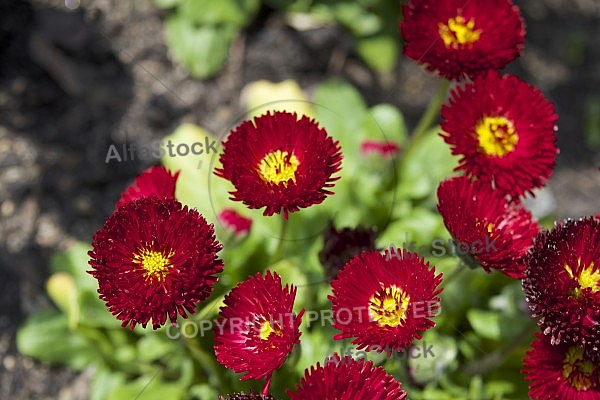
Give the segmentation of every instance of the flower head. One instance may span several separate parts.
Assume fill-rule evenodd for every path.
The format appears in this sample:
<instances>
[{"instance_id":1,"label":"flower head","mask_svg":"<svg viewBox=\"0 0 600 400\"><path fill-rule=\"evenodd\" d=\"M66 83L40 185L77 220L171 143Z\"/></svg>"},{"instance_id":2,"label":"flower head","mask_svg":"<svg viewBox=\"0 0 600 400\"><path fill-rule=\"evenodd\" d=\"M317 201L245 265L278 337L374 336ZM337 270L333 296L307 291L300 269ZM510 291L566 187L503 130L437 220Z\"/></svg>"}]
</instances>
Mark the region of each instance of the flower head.
<instances>
[{"instance_id":1,"label":"flower head","mask_svg":"<svg viewBox=\"0 0 600 400\"><path fill-rule=\"evenodd\" d=\"M437 315L440 299L437 295L443 290L438 287L442 280L441 274L435 276L435 267L429 268L429 264L415 254L403 251L393 254L386 252L385 256L373 249L351 259L338 274L337 279L331 283L333 294L327 297L332 301L334 321L333 326L342 332L333 338L337 340L352 337L358 349L374 350L380 352L385 349L388 353L394 350L402 351L411 344L413 340L422 338L420 333L436 325L430 318Z\"/></svg>"},{"instance_id":2,"label":"flower head","mask_svg":"<svg viewBox=\"0 0 600 400\"><path fill-rule=\"evenodd\" d=\"M232 200L241 201L250 208L257 209L265 207L264 215L269 216L282 211L286 219L289 212L294 212L311 205L321 203L329 195L334 193L325 188L333 187L333 182L340 178L331 176L340 170L342 157L339 145L329 137L324 129L318 127L317 123L305 116L298 120L297 115L286 112L273 112L257 117L253 121L245 121L234 130L223 144L224 151L220 158L223 167L215 170L215 174L230 181L236 189L232 194Z\"/></svg>"},{"instance_id":3,"label":"flower head","mask_svg":"<svg viewBox=\"0 0 600 400\"><path fill-rule=\"evenodd\" d=\"M444 121L441 126L445 133L440 134L452 149L452 154L461 156L457 170L464 170L468 175L493 184L495 188L517 197L544 185L551 175L555 164L555 157L558 152L555 133L557 116L551 103L547 101L539 91L518 78L510 75L501 76L495 71L478 78L453 92L453 97L449 105L442 106L441 116Z\"/></svg>"},{"instance_id":4,"label":"flower head","mask_svg":"<svg viewBox=\"0 0 600 400\"><path fill-rule=\"evenodd\" d=\"M187 319L186 311L193 314L197 303L208 299L219 274L223 269L223 261L217 259L217 253L222 247L215 239L213 228L197 211L189 209L173 199L160 199L154 195L129 202L114 211L93 238L90 264L93 270L88 272L98 280L100 298L106 302L109 311L122 321L123 328L129 323L132 330L137 323L145 327L151 318L154 330L166 323L167 316L174 325L178 314Z\"/></svg>"},{"instance_id":5,"label":"flower head","mask_svg":"<svg viewBox=\"0 0 600 400\"><path fill-rule=\"evenodd\" d=\"M426 65L427 69L453 80L462 78L465 74L472 77L488 70L500 70L520 55L525 39L525 27L518 8L509 0L423 0L412 0L403 6L403 20L399 26L405 43L404 52L407 57Z\"/></svg>"},{"instance_id":6,"label":"flower head","mask_svg":"<svg viewBox=\"0 0 600 400\"><path fill-rule=\"evenodd\" d=\"M247 218L240 214L236 211L232 209L224 209L219 213L218 218L221 223L228 229L232 229L235 236L237 236L249 233L252 223L252 219Z\"/></svg>"},{"instance_id":7,"label":"flower head","mask_svg":"<svg viewBox=\"0 0 600 400\"><path fill-rule=\"evenodd\" d=\"M142 172L135 180L134 183L127 187L116 204L116 209L130 201L150 196L155 195L161 198L174 198L175 194L176 184L180 171L171 174L165 167L159 166L153 166Z\"/></svg>"},{"instance_id":8,"label":"flower head","mask_svg":"<svg viewBox=\"0 0 600 400\"><path fill-rule=\"evenodd\" d=\"M393 142L369 140L364 140L360 145L360 151L362 155L367 155L373 153L377 154L384 157L389 156L394 156L398 154L400 150L400 148L397 144Z\"/></svg>"},{"instance_id":9,"label":"flower head","mask_svg":"<svg viewBox=\"0 0 600 400\"><path fill-rule=\"evenodd\" d=\"M525 378L529 383L529 395L531 399L547 400L556 399L591 400L600 398L600 365L586 356L582 348L576 345L568 343L562 343L558 345L552 345L550 339L538 332L532 344L532 349L528 351L523 361L524 365L523 371Z\"/></svg>"},{"instance_id":10,"label":"flower head","mask_svg":"<svg viewBox=\"0 0 600 400\"><path fill-rule=\"evenodd\" d=\"M330 281L335 279L339 270L352 258L367 250L375 250L376 230L373 228L365 228L361 227L353 228L345 228L338 230L331 224L324 235L324 244L322 249L319 254L320 263L324 266L326 278Z\"/></svg>"},{"instance_id":11,"label":"flower head","mask_svg":"<svg viewBox=\"0 0 600 400\"><path fill-rule=\"evenodd\" d=\"M460 255L462 251L481 265L486 272L490 273L492 269L496 269L510 277L518 279L522 279L525 269L524 258L527 252L533 245L533 240L540 228L537 222L532 219L531 213L517 202L509 202L503 193L492 189L489 184L479 181L472 182L468 177L463 176L449 179L441 182L437 190L438 202L438 209L448 230L457 246L457 251Z\"/></svg>"},{"instance_id":12,"label":"flower head","mask_svg":"<svg viewBox=\"0 0 600 400\"><path fill-rule=\"evenodd\" d=\"M374 367L372 361L366 362L362 359L356 360L346 356L342 360L337 353L322 366L318 363L305 371L305 375L301 380L301 384L297 385L294 392L288 389L287 393L291 400L333 399L340 400L402 400L406 398L407 392L401 389L401 384L390 375L381 367Z\"/></svg>"},{"instance_id":13,"label":"flower head","mask_svg":"<svg viewBox=\"0 0 600 400\"><path fill-rule=\"evenodd\" d=\"M571 220L557 226L552 230L540 233L533 248L526 258L526 271L523 286L527 301L533 317L541 317L537 324L552 338L552 345L564 342L577 344L586 349L588 355L600 362L600 221L593 218L586 218L575 221Z\"/></svg>"},{"instance_id":14,"label":"flower head","mask_svg":"<svg viewBox=\"0 0 600 400\"><path fill-rule=\"evenodd\" d=\"M264 278L260 273L239 284L224 299L225 306L221 308L221 316L215 328L215 353L219 362L236 373L247 372L241 379L259 379L270 376L273 371L280 367L299 340L301 334L299 328L304 309L297 316L292 311L296 290L294 286L282 288L280 276L268 270Z\"/></svg>"}]
</instances>

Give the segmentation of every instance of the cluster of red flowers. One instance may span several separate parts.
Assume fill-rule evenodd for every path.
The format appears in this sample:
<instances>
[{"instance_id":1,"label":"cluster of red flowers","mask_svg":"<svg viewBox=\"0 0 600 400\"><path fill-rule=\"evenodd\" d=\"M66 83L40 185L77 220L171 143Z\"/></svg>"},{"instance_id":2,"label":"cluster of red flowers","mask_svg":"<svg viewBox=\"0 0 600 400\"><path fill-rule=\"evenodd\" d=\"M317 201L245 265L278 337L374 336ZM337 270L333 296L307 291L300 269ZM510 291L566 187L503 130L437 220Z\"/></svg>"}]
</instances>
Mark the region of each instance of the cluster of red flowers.
<instances>
[{"instance_id":1,"label":"cluster of red flowers","mask_svg":"<svg viewBox=\"0 0 600 400\"><path fill-rule=\"evenodd\" d=\"M463 257L465 265L480 266L487 272L495 269L513 278L521 279L528 304L541 329L525 359L523 372L530 383L530 397L540 399L591 399L600 397L600 221L591 217L575 221L558 222L554 229L544 232L521 203L522 197L545 185L555 167L557 118L553 106L536 88L511 75L502 75L497 71L519 56L524 42L525 29L518 8L509 0L464 1L458 0L433 1L412 0L404 6L404 20L400 27L406 42L405 54L448 79L457 81L448 104L441 108L443 139L451 148L452 154L461 156L456 170L465 172L463 176L447 179L438 186L438 209L454 241L470 243L484 239L494 242L494 252L472 252Z\"/></svg>"},{"instance_id":2,"label":"cluster of red flowers","mask_svg":"<svg viewBox=\"0 0 600 400\"><path fill-rule=\"evenodd\" d=\"M438 187L438 211L455 242L494 242L494 252L473 252L462 256L465 263L521 280L531 312L541 328L525 361L524 373L530 384L530 396L540 399L598 399L600 387L600 220L591 218L559 223L553 230L543 231L520 200L544 185L551 175L556 158L556 115L552 104L535 88L515 77L497 72L520 55L526 31L518 9L510 0L410 0L404 7L400 29L406 42L405 54L448 79L457 81L448 104L441 108L443 139L460 158L457 170L464 174L444 180ZM223 246L216 240L214 230L200 214L175 200L178 172L173 174L161 167L153 167L141 174L123 193L111 215L93 238L89 273L98 280L100 297L125 328L152 323L153 329L194 313L197 304L209 298L224 263L216 256ZM331 301L337 340L352 338L358 349L404 351L431 326L440 301L442 276L417 254L403 251L393 257L374 249L374 230L346 230L338 232L331 226L329 244L319 256L324 264L331 264ZM341 148L313 119L286 112L273 112L242 123L225 140L216 175L230 181L235 188L230 197L252 209L264 209L264 215L288 214L324 201L338 177L332 176L341 169ZM246 379L266 379L262 394L233 394L228 399L269 399L271 377L300 341L303 311L293 313L296 289L293 285L282 285L281 276L268 270L242 281L226 295L214 336L216 360ZM293 399L405 399L406 393L398 382L382 368L365 361L335 355L328 363L307 369L299 385L287 394ZM230 208L219 211L218 220L237 235L248 234L253 221ZM364 142L361 146L362 153L396 154L400 149L393 143ZM435 304L423 313L422 304Z\"/></svg>"}]
</instances>

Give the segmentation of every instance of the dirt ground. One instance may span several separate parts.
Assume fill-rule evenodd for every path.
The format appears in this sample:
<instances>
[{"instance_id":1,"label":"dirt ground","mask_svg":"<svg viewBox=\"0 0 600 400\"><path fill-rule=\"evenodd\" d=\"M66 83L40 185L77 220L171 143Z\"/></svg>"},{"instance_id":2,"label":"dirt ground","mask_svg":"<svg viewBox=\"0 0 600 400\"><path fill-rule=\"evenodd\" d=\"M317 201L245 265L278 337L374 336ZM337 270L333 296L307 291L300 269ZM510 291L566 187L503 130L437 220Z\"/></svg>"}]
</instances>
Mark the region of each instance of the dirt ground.
<instances>
[{"instance_id":1,"label":"dirt ground","mask_svg":"<svg viewBox=\"0 0 600 400\"><path fill-rule=\"evenodd\" d=\"M160 139L183 122L195 122L220 136L241 111L239 93L246 83L259 79L275 81L294 79L307 90L327 77L339 76L357 85L369 103L391 102L401 108L412 127L436 88L437 81L410 60L402 60L392 76L384 80L374 75L352 54L352 37L334 26L299 32L286 25L282 16L265 9L232 47L227 65L217 77L206 81L191 80L184 69L170 60L161 29L165 13L155 8L151 0L89 0L70 11L61 0L7 0L0 4L0 399L85 399L90 373L76 374L62 368L44 366L17 353L14 338L16 329L28 314L51 305L43 291L50 254L75 239L89 242L112 208L122 189L147 165L142 162L106 164L105 159L109 144ZM555 104L560 117L558 166L548 190L541 194L535 207L552 209L560 217L575 217L600 212L597 199L600 195L600 154L586 146L585 133L595 131L600 136L600 0L522 0L517 2L522 8L529 32L523 57L508 68L539 87ZM67 0L68 5L78 5L79 1Z\"/></svg>"}]
</instances>

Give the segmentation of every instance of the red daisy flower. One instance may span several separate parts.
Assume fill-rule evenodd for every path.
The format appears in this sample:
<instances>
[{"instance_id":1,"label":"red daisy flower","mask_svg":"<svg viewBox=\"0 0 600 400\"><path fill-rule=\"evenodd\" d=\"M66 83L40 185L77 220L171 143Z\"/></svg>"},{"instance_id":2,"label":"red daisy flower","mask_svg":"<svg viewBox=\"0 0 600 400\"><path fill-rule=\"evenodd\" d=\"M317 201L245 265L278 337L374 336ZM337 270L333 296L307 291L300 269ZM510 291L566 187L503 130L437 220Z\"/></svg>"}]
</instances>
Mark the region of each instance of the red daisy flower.
<instances>
[{"instance_id":1,"label":"red daisy flower","mask_svg":"<svg viewBox=\"0 0 600 400\"><path fill-rule=\"evenodd\" d=\"M323 247L319 254L319 259L324 268L325 274L325 278L330 282L335 279L340 269L352 258L367 250L375 250L376 230L374 227L367 228L363 227L350 228L348 227L338 230L331 223L325 232L323 239Z\"/></svg>"},{"instance_id":2,"label":"red daisy flower","mask_svg":"<svg viewBox=\"0 0 600 400\"><path fill-rule=\"evenodd\" d=\"M335 399L340 400L401 400L406 398L407 392L401 389L401 384L390 375L381 367L374 367L372 361L365 362L361 359L357 360L345 356L342 360L337 353L322 367L319 363L306 370L300 384L295 387L296 393L291 390L287 391L288 396L293 400Z\"/></svg>"},{"instance_id":3,"label":"red daisy flower","mask_svg":"<svg viewBox=\"0 0 600 400\"><path fill-rule=\"evenodd\" d=\"M403 6L403 20L400 24L400 31L405 42L404 55L425 65L430 72L438 71L440 75L452 80L461 79L465 74L472 77L488 70L499 70L520 56L525 39L525 27L518 8L509 0L412 0Z\"/></svg>"},{"instance_id":4,"label":"red daisy flower","mask_svg":"<svg viewBox=\"0 0 600 400\"><path fill-rule=\"evenodd\" d=\"M329 195L334 193L324 188L335 186L332 182L340 178L331 176L340 170L342 157L339 145L329 137L324 129L318 127L317 123L305 116L298 120L297 115L286 112L273 112L257 117L253 121L245 121L232 132L223 144L224 151L220 158L223 168L215 170L215 174L232 182L236 190L231 192L233 201L241 201L251 209L266 207L264 215L270 216L283 210L286 220L289 212L295 212L314 204L319 204Z\"/></svg>"},{"instance_id":5,"label":"red daisy flower","mask_svg":"<svg viewBox=\"0 0 600 400\"><path fill-rule=\"evenodd\" d=\"M331 300L334 319L333 327L343 332L334 336L335 340L353 337L358 349L374 350L381 352L385 349L388 353L394 350L402 351L411 344L413 340L422 338L420 333L436 325L430 318L437 315L440 300L437 296L443 289L438 287L442 280L441 274L435 275L435 266L430 269L428 264L415 253L400 251L395 254L386 251L384 255L375 250L364 252L350 260L338 274L337 279L331 283L333 294L327 297Z\"/></svg>"},{"instance_id":6,"label":"red daisy flower","mask_svg":"<svg viewBox=\"0 0 600 400\"><path fill-rule=\"evenodd\" d=\"M579 346L565 343L558 345L552 345L549 338L538 332L532 344L532 349L527 352L527 357L523 359L524 365L523 372L527 381L529 381L529 395L531 399L546 400L560 399L565 400L589 400L600 399L600 365L590 360Z\"/></svg>"},{"instance_id":7,"label":"red daisy flower","mask_svg":"<svg viewBox=\"0 0 600 400\"><path fill-rule=\"evenodd\" d=\"M496 269L510 277L518 279L523 279L525 269L524 258L527 252L533 245L533 241L540 228L537 222L533 220L530 212L517 202L509 202L501 192L492 189L489 184L479 181L471 182L467 176L448 179L440 183L437 191L439 211L446 227L456 244L456 251L465 261L467 265L480 264L486 272L490 273L492 269Z\"/></svg>"},{"instance_id":8,"label":"red daisy flower","mask_svg":"<svg viewBox=\"0 0 600 400\"><path fill-rule=\"evenodd\" d=\"M590 217L576 221L571 220L539 235L532 250L525 260L527 268L523 286L527 301L533 317L542 317L538 323L546 335L551 335L553 345L563 342L575 343L585 348L589 356L600 362L600 221Z\"/></svg>"},{"instance_id":9,"label":"red daisy flower","mask_svg":"<svg viewBox=\"0 0 600 400\"><path fill-rule=\"evenodd\" d=\"M244 217L236 211L232 209L224 209L219 213L218 218L220 222L224 225L226 229L232 229L235 236L238 236L249 233L252 223L252 219Z\"/></svg>"},{"instance_id":10,"label":"red daisy flower","mask_svg":"<svg viewBox=\"0 0 600 400\"><path fill-rule=\"evenodd\" d=\"M145 328L151 318L154 330L164 324L168 316L172 324L176 323L177 313L187 319L186 311L194 315L196 303L207 299L218 279L215 275L223 271L223 260L218 260L216 254L222 247L215 239L213 227L195 210L190 210L174 199L162 199L152 196L132 201L115 210L95 236L92 243L93 249L88 253L91 258L89 262L93 270L88 272L98 280L100 298L106 302L108 310L122 321L123 328L129 323L132 330L138 322Z\"/></svg>"},{"instance_id":11,"label":"red daisy flower","mask_svg":"<svg viewBox=\"0 0 600 400\"><path fill-rule=\"evenodd\" d=\"M282 288L280 275L267 271L265 278L260 273L239 284L224 299L225 306L221 308L221 315L215 327L215 353L219 362L236 373L247 372L241 379L260 379L267 376L267 388L272 372L280 367L299 340L301 333L299 329L304 309L297 316L292 311L296 290L294 286Z\"/></svg>"},{"instance_id":12,"label":"red daisy flower","mask_svg":"<svg viewBox=\"0 0 600 400\"><path fill-rule=\"evenodd\" d=\"M360 147L360 151L362 155L367 155L373 153L377 154L384 157L389 156L394 156L398 154L400 150L400 148L396 143L383 141L385 142L370 140L366 140L361 143Z\"/></svg>"},{"instance_id":13,"label":"red daisy flower","mask_svg":"<svg viewBox=\"0 0 600 400\"><path fill-rule=\"evenodd\" d=\"M116 204L115 208L120 207L128 202L148 196L155 195L161 198L174 198L175 194L176 184L180 171L171 174L164 166L153 166L142 172L135 180L134 183L127 187Z\"/></svg>"},{"instance_id":14,"label":"red daisy flower","mask_svg":"<svg viewBox=\"0 0 600 400\"><path fill-rule=\"evenodd\" d=\"M545 184L551 175L558 150L555 144L557 139L555 133L557 116L554 111L553 105L544 98L540 91L514 76L508 75L500 76L497 72L493 71L485 76L476 78L473 82L455 90L449 105L442 105L441 116L444 121L441 125L444 133L440 134L452 149L452 154L462 156L456 170L464 170L468 175L487 182L493 182L494 187L515 196L521 195Z\"/></svg>"}]
</instances>

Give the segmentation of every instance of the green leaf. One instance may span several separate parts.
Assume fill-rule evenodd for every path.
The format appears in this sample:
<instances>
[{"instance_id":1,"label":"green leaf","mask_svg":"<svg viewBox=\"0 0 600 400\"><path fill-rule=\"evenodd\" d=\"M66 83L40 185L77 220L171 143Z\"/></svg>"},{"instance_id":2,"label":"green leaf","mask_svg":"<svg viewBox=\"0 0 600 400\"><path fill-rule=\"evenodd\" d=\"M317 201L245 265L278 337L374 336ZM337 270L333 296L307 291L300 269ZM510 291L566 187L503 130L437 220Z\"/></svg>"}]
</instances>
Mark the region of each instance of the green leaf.
<instances>
[{"instance_id":1,"label":"green leaf","mask_svg":"<svg viewBox=\"0 0 600 400\"><path fill-rule=\"evenodd\" d=\"M241 207L228 200L228 191L234 188L225 180L214 175L215 162L218 158L217 154L210 155L206 154L170 157L168 154L163 157L162 162L165 167L172 171L181 170L178 180L176 190L176 197L180 202L196 209L206 218L209 223L214 223L215 227L219 227L216 214L228 205L235 209ZM169 141L176 145L184 142L189 146L197 142L202 143L216 141L217 150L221 143L213 134L193 124L181 124L174 132L163 139L164 144ZM198 170L198 166L201 160L203 165Z\"/></svg>"},{"instance_id":2,"label":"green leaf","mask_svg":"<svg viewBox=\"0 0 600 400\"><path fill-rule=\"evenodd\" d=\"M177 13L168 17L165 23L166 42L173 57L185 66L193 77L203 79L214 75L222 68L228 55L228 50L233 40L237 35L240 29L233 25L205 25L197 26L182 13Z\"/></svg>"},{"instance_id":3,"label":"green leaf","mask_svg":"<svg viewBox=\"0 0 600 400\"><path fill-rule=\"evenodd\" d=\"M305 290L306 285L310 283L307 278L307 276L302 265L298 260L292 259L283 259L271 267L270 270L277 273L281 276L282 285L290 284L300 288L297 292L295 302L298 309L293 311L297 313L301 309L300 305L306 305L308 292L309 291Z\"/></svg>"},{"instance_id":4,"label":"green leaf","mask_svg":"<svg viewBox=\"0 0 600 400\"><path fill-rule=\"evenodd\" d=\"M186 0L154 0L154 3L160 8L167 9L172 8Z\"/></svg>"},{"instance_id":5,"label":"green leaf","mask_svg":"<svg viewBox=\"0 0 600 400\"><path fill-rule=\"evenodd\" d=\"M105 400L110 392L116 387L124 383L126 378L125 374L123 372L113 371L106 367L102 366L97 368L92 378L90 390L90 400Z\"/></svg>"},{"instance_id":6,"label":"green leaf","mask_svg":"<svg viewBox=\"0 0 600 400\"><path fill-rule=\"evenodd\" d=\"M443 222L439 214L424 208L419 207L412 210L408 218L404 218L394 222L383 232L378 236L377 245L383 248L387 248L393 243L397 249L404 247L409 248L414 241L414 252L424 245L428 251L423 253L432 253L439 254L438 242L432 243L436 238L443 242L447 241L447 236L440 237L439 234L443 228Z\"/></svg>"},{"instance_id":7,"label":"green leaf","mask_svg":"<svg viewBox=\"0 0 600 400\"><path fill-rule=\"evenodd\" d=\"M357 40L355 47L358 54L370 68L379 73L387 73L393 70L399 58L399 43L395 36L382 34L376 36L361 38Z\"/></svg>"},{"instance_id":8,"label":"green leaf","mask_svg":"<svg viewBox=\"0 0 600 400\"><path fill-rule=\"evenodd\" d=\"M366 104L362 98L359 91L344 81L337 79L331 79L323 83L316 88L313 99L316 118L317 122L326 129L329 135L340 142L340 146L344 157L341 172L342 179L351 178L360 170L360 163L359 150L361 138L367 136L360 130L367 112Z\"/></svg>"},{"instance_id":9,"label":"green leaf","mask_svg":"<svg viewBox=\"0 0 600 400\"><path fill-rule=\"evenodd\" d=\"M189 391L190 397L201 400L206 399L214 399L218 398L219 392L209 384L198 384L192 386Z\"/></svg>"},{"instance_id":10,"label":"green leaf","mask_svg":"<svg viewBox=\"0 0 600 400\"><path fill-rule=\"evenodd\" d=\"M329 122L332 127L337 127L341 125L345 127L350 127L358 125L361 122L366 111L366 104L358 90L346 82L340 79L330 79L320 84L316 89L313 98L316 108L317 117L319 122L325 123Z\"/></svg>"},{"instance_id":11,"label":"green leaf","mask_svg":"<svg viewBox=\"0 0 600 400\"><path fill-rule=\"evenodd\" d=\"M350 30L355 37L362 37L372 35L381 30L383 24L379 15L370 12L355 1L349 2L338 2L331 6L335 15L340 24Z\"/></svg>"},{"instance_id":12,"label":"green leaf","mask_svg":"<svg viewBox=\"0 0 600 400\"><path fill-rule=\"evenodd\" d=\"M69 328L75 328L80 318L80 308L77 299L77 291L73 277L68 272L57 272L50 276L50 277L46 283L46 291L55 304L67 315L69 323Z\"/></svg>"},{"instance_id":13,"label":"green leaf","mask_svg":"<svg viewBox=\"0 0 600 400\"><path fill-rule=\"evenodd\" d=\"M173 400L179 400L185 398L188 388L178 382L172 383L163 382L160 377L147 374L132 382L127 382L117 386L108 396L106 400L127 400L131 399L146 400L162 400L166 399Z\"/></svg>"},{"instance_id":14,"label":"green leaf","mask_svg":"<svg viewBox=\"0 0 600 400\"><path fill-rule=\"evenodd\" d=\"M471 379L471 381L469 387L469 399L482 399L484 398L483 391L483 382L481 376L477 375Z\"/></svg>"},{"instance_id":15,"label":"green leaf","mask_svg":"<svg viewBox=\"0 0 600 400\"><path fill-rule=\"evenodd\" d=\"M401 197L413 198L414 199L424 198L429 195L434 198L439 182L451 175L457 163L457 159L451 155L449 147L438 134L440 130L438 126L427 133L417 145L412 148L410 152L406 153L401 163L399 173L399 182L397 194Z\"/></svg>"},{"instance_id":16,"label":"green leaf","mask_svg":"<svg viewBox=\"0 0 600 400\"><path fill-rule=\"evenodd\" d=\"M261 5L261 0L185 0L178 8L178 14L187 19L194 24L201 25L219 25L221 24L242 27L246 25L253 19Z\"/></svg>"},{"instance_id":17,"label":"green leaf","mask_svg":"<svg viewBox=\"0 0 600 400\"><path fill-rule=\"evenodd\" d=\"M383 103L375 106L369 109L370 119L378 124L378 131L373 134L373 138L378 138L383 135L384 139L395 142L402 146L406 143L407 137L407 129L403 114L399 109L392 105Z\"/></svg>"},{"instance_id":18,"label":"green leaf","mask_svg":"<svg viewBox=\"0 0 600 400\"><path fill-rule=\"evenodd\" d=\"M502 330L501 326L503 322L503 318L499 312L493 312L476 309L471 309L467 311L467 318L476 333L485 338L496 340L500 340Z\"/></svg>"},{"instance_id":19,"label":"green leaf","mask_svg":"<svg viewBox=\"0 0 600 400\"><path fill-rule=\"evenodd\" d=\"M486 397L494 399L509 398L506 396L515 393L516 386L514 382L519 382L519 381L495 380L496 381L486 382L485 389ZM518 397L510 396L513 398L525 398L517 396Z\"/></svg>"},{"instance_id":20,"label":"green leaf","mask_svg":"<svg viewBox=\"0 0 600 400\"><path fill-rule=\"evenodd\" d=\"M105 303L99 299L97 291L92 292L87 290L85 291L80 291L77 298L77 302L79 306L79 311L77 323L81 325L100 328L105 328L120 329L121 322L107 310Z\"/></svg>"},{"instance_id":21,"label":"green leaf","mask_svg":"<svg viewBox=\"0 0 600 400\"><path fill-rule=\"evenodd\" d=\"M50 269L53 273L62 272L67 272L73 277L75 285L78 289L96 291L98 287L97 281L86 271L91 269L88 263L90 259L88 252L92 248L89 244L82 242L74 242L65 252L58 251L53 254L50 263Z\"/></svg>"},{"instance_id":22,"label":"green leaf","mask_svg":"<svg viewBox=\"0 0 600 400\"><path fill-rule=\"evenodd\" d=\"M524 295L521 282L519 281L515 281L504 287L503 287L500 293L490 299L489 304L490 309L496 310L507 316L516 317L523 316L527 317L522 308L523 303L524 305Z\"/></svg>"},{"instance_id":23,"label":"green leaf","mask_svg":"<svg viewBox=\"0 0 600 400\"><path fill-rule=\"evenodd\" d=\"M278 111L297 112L299 119L303 114L313 118L313 112L311 106L299 85L294 80L288 80L278 83L273 83L265 80L261 80L250 83L243 88L241 96L248 112L247 119L252 119L257 116L263 115L268 111Z\"/></svg>"},{"instance_id":24,"label":"green leaf","mask_svg":"<svg viewBox=\"0 0 600 400\"><path fill-rule=\"evenodd\" d=\"M69 327L73 329L80 324L88 326L114 328L120 325L114 316L108 311L104 302L99 299L97 291L98 287L97 280L87 273L89 266L88 262L90 258L87 253L91 249L88 244L81 242L76 242L65 251L54 253L51 260L51 270L55 272L50 278L47 284L47 289L50 296L69 317ZM65 308L64 300L58 297L63 297L71 292L69 306ZM69 291L69 284L74 284L74 292ZM69 281L64 274L71 278L73 282Z\"/></svg>"},{"instance_id":25,"label":"green leaf","mask_svg":"<svg viewBox=\"0 0 600 400\"><path fill-rule=\"evenodd\" d=\"M19 352L47 363L57 363L66 365L75 370L82 370L97 359L99 355L96 349L80 336L69 330L67 316L53 312L40 312L27 319L24 325L22 325L17 333L16 342Z\"/></svg>"},{"instance_id":26,"label":"green leaf","mask_svg":"<svg viewBox=\"0 0 600 400\"><path fill-rule=\"evenodd\" d=\"M415 371L413 375L415 380L422 383L433 382L438 381L440 375L450 373L458 368L458 363L457 359L458 349L455 339L453 337L439 334L433 330L429 330L423 335L423 339L415 343L414 346L419 346L419 351L413 351L413 356L408 357L408 363L411 369ZM427 349L431 350L428 353Z\"/></svg>"}]
</instances>

